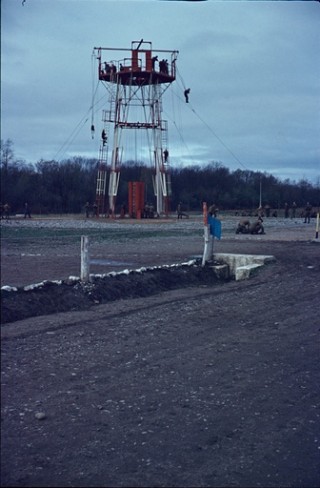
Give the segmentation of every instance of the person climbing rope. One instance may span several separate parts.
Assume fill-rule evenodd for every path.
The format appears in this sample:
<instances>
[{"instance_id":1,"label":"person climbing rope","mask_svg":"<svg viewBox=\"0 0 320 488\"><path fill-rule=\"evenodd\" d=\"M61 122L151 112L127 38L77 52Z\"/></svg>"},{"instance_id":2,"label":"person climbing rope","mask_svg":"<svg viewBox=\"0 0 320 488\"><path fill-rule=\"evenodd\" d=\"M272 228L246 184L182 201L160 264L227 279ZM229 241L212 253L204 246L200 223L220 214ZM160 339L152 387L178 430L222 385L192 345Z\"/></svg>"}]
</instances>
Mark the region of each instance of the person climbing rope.
<instances>
[{"instance_id":1,"label":"person climbing rope","mask_svg":"<svg viewBox=\"0 0 320 488\"><path fill-rule=\"evenodd\" d=\"M185 88L184 94L186 102L187 103L189 103L189 98L190 88L186 89Z\"/></svg>"}]
</instances>

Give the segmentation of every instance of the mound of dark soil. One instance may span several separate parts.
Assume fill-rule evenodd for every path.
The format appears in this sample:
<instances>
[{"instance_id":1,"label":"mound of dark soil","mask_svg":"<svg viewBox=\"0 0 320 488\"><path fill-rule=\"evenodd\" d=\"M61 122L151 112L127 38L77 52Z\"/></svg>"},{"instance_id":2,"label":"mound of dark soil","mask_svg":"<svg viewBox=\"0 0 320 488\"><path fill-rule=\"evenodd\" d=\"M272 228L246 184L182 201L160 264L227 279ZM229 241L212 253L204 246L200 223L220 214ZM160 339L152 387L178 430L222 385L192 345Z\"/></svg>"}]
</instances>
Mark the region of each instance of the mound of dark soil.
<instances>
[{"instance_id":1,"label":"mound of dark soil","mask_svg":"<svg viewBox=\"0 0 320 488\"><path fill-rule=\"evenodd\" d=\"M121 299L133 298L149 296L164 291L193 286L212 285L220 281L209 267L203 267L199 264L168 267L161 267L153 269L148 269L142 272L132 271L128 274L117 274L113 276L107 276L100 278L94 277L91 283L69 280L63 281L59 284L55 282L43 282L43 284L32 289L19 288L15 291L1 290L1 318L2 324L36 316L53 314L59 312L87 310L93 305Z\"/></svg>"}]
</instances>

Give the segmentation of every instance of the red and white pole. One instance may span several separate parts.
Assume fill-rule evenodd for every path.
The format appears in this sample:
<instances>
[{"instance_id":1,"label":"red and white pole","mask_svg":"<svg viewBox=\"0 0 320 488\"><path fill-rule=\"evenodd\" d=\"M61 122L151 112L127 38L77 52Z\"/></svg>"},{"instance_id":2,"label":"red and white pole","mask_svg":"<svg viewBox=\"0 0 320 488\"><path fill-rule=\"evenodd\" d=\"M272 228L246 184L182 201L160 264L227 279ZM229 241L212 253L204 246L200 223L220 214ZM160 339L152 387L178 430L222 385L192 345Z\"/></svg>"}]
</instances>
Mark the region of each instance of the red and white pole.
<instances>
[{"instance_id":1,"label":"red and white pole","mask_svg":"<svg viewBox=\"0 0 320 488\"><path fill-rule=\"evenodd\" d=\"M207 203L203 201L203 214L204 234L204 249L202 261L202 266L205 266L205 264L208 259L209 248L210 240L210 234L208 222L208 218Z\"/></svg>"}]
</instances>

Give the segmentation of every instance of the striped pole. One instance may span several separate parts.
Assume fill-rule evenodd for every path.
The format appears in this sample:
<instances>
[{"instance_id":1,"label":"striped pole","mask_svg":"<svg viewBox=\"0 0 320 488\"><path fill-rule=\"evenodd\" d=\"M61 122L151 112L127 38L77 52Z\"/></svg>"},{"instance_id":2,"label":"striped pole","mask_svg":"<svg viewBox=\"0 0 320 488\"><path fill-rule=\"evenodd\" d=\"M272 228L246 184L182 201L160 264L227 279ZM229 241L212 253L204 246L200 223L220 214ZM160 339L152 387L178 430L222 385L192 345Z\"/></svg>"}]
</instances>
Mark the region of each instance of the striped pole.
<instances>
[{"instance_id":1,"label":"striped pole","mask_svg":"<svg viewBox=\"0 0 320 488\"><path fill-rule=\"evenodd\" d=\"M203 214L204 234L204 249L202 261L202 266L206 266L205 265L207 259L209 244L210 240L210 236L208 222L208 218L207 203L203 201Z\"/></svg>"},{"instance_id":2,"label":"striped pole","mask_svg":"<svg viewBox=\"0 0 320 488\"><path fill-rule=\"evenodd\" d=\"M208 225L207 214L208 214L207 207L207 203L205 202L203 202L203 220L204 226L207 226Z\"/></svg>"}]
</instances>

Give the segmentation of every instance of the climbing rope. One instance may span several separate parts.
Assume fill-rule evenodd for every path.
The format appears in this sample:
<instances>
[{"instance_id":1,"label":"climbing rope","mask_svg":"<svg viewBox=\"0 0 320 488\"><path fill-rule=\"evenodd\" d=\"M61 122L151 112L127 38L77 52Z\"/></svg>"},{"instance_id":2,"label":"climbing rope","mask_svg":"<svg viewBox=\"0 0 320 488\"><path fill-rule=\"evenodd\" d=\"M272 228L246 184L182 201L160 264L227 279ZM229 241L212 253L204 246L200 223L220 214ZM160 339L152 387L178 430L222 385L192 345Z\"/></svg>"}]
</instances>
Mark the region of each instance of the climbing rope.
<instances>
[{"instance_id":1,"label":"climbing rope","mask_svg":"<svg viewBox=\"0 0 320 488\"><path fill-rule=\"evenodd\" d=\"M244 169L248 171L248 169L234 153L222 139L218 135L213 129L196 111L191 103L189 101L188 106L188 107L198 118L207 128L222 145L229 153L234 159L237 163L241 165ZM177 73L180 80L182 84L182 90L185 95L186 90L186 85L180 73L177 68ZM182 101L183 101L182 97L178 96L178 98Z\"/></svg>"}]
</instances>

